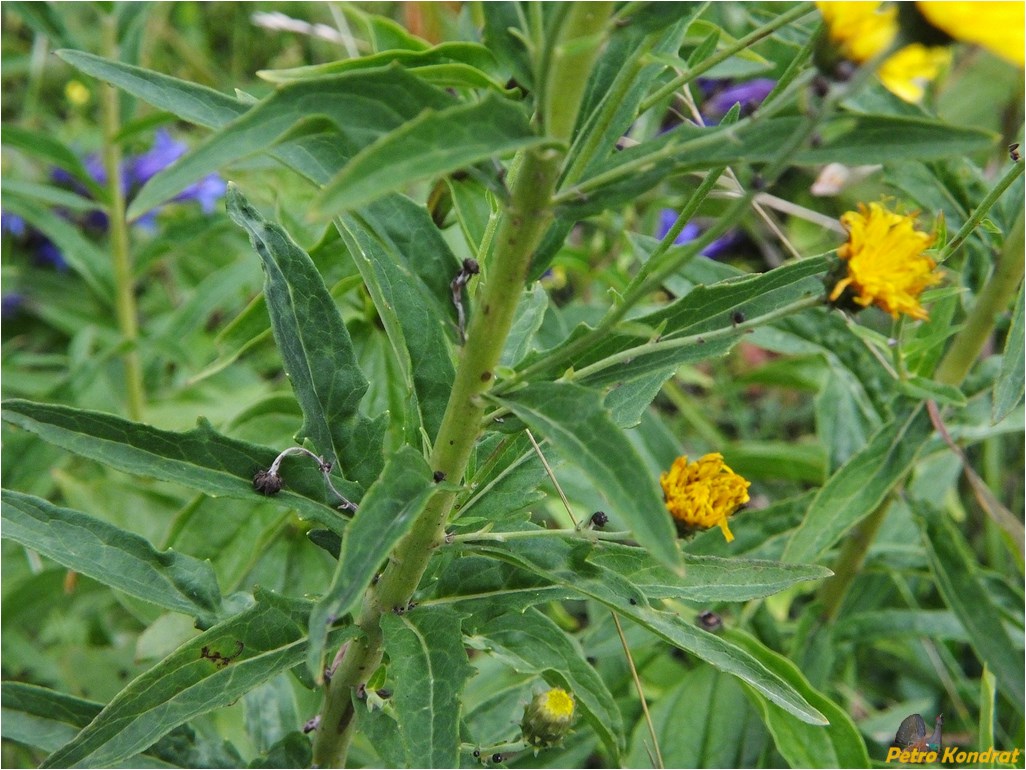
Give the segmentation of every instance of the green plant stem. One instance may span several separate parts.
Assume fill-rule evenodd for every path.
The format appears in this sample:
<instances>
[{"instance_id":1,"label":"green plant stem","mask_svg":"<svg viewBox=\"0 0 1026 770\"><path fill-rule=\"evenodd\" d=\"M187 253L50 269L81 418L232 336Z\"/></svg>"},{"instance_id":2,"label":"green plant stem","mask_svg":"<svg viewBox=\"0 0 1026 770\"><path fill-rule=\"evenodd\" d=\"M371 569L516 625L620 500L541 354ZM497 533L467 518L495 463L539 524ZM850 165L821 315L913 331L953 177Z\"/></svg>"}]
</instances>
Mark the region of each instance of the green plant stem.
<instances>
[{"instance_id":1,"label":"green plant stem","mask_svg":"<svg viewBox=\"0 0 1026 770\"><path fill-rule=\"evenodd\" d=\"M830 623L836 618L850 586L861 570L867 553L889 511L891 500L888 496L876 509L853 528L844 541L833 569L834 575L824 582L819 593L819 600L821 605L820 616L823 623Z\"/></svg>"},{"instance_id":2,"label":"green plant stem","mask_svg":"<svg viewBox=\"0 0 1026 770\"><path fill-rule=\"evenodd\" d=\"M1026 165L1020 161L1014 163L1012 167L1005 175L988 193L972 213L954 237L949 240L937 261L943 263L956 251L983 220L997 201L1013 182L1021 176Z\"/></svg>"},{"instance_id":3,"label":"green plant stem","mask_svg":"<svg viewBox=\"0 0 1026 770\"><path fill-rule=\"evenodd\" d=\"M110 202L108 213L115 288L116 315L119 329L128 347L122 356L125 375L128 416L134 420L142 419L145 399L141 361L138 350L138 321L134 290L134 275L129 243L125 196L121 184L121 151L117 139L120 129L119 93L112 85L100 85L103 95L101 106L104 139L103 160L107 176L107 190ZM107 55L113 60L118 58L117 25L116 16L112 13L103 19L104 42Z\"/></svg>"},{"instance_id":4,"label":"green plant stem","mask_svg":"<svg viewBox=\"0 0 1026 770\"><path fill-rule=\"evenodd\" d=\"M580 530L573 528L561 528L559 529L544 529L502 532L474 532L451 536L447 538L447 543L470 543L486 541L505 542L516 540L556 537L589 540L598 540L618 542L635 539L635 535L629 531L615 531L605 532L593 530Z\"/></svg>"},{"instance_id":5,"label":"green plant stem","mask_svg":"<svg viewBox=\"0 0 1026 770\"><path fill-rule=\"evenodd\" d=\"M997 316L1006 309L1016 292L1024 274L1024 216L1021 209L1005 241L993 274L980 293L961 330L956 336L933 376L938 382L957 386L962 382L992 333Z\"/></svg>"},{"instance_id":6,"label":"green plant stem","mask_svg":"<svg viewBox=\"0 0 1026 770\"><path fill-rule=\"evenodd\" d=\"M486 403L484 395L490 387L523 289L532 256L553 217L551 200L564 156L556 149L534 148L526 152L512 182L510 202L497 227L492 255L488 261L484 285L480 288L448 404L429 459L430 466L453 480L462 479L479 432ZM353 691L373 674L383 658L383 640L380 623L381 614L408 604L436 548L444 542L445 528L455 500L455 491L439 490L416 521L408 535L399 543L376 585L368 591L356 621L362 635L350 642L326 685L319 729L314 744L313 765L323 768L343 766L353 731ZM583 3L570 8L551 48L557 52L552 66L546 68L546 92L564 95L551 108L573 117L546 116L545 124L567 132L573 126L587 73L593 63L612 4ZM578 6L591 6L583 12Z\"/></svg>"}]
</instances>

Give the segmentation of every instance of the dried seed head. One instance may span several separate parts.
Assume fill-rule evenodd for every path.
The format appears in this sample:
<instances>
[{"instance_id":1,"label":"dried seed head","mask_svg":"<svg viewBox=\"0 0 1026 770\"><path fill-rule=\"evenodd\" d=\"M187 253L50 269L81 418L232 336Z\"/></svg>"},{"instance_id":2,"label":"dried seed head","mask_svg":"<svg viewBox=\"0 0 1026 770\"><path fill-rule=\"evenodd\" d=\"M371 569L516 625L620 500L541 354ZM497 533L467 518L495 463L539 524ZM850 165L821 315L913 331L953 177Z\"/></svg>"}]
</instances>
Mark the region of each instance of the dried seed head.
<instances>
[{"instance_id":1,"label":"dried seed head","mask_svg":"<svg viewBox=\"0 0 1026 770\"><path fill-rule=\"evenodd\" d=\"M253 485L256 490L263 495L272 496L280 492L283 486L283 481L280 475L267 470L260 470L253 476Z\"/></svg>"}]
</instances>

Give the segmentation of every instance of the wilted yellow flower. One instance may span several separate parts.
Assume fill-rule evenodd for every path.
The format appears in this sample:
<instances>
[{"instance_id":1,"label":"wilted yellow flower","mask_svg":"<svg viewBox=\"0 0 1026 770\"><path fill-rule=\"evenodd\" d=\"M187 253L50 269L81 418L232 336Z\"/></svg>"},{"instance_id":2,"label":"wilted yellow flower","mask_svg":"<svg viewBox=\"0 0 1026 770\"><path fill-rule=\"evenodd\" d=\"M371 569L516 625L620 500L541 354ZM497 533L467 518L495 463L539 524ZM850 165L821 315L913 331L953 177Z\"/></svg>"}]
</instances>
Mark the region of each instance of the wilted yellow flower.
<instances>
[{"instance_id":1,"label":"wilted yellow flower","mask_svg":"<svg viewBox=\"0 0 1026 770\"><path fill-rule=\"evenodd\" d=\"M572 695L562 688L553 688L541 693L537 694L525 708L521 726L523 737L530 745L542 748L557 744L567 735L574 718L575 703Z\"/></svg>"},{"instance_id":2,"label":"wilted yellow flower","mask_svg":"<svg viewBox=\"0 0 1026 770\"><path fill-rule=\"evenodd\" d=\"M847 275L837 282L829 296L830 301L836 301L847 290L852 301L863 307L874 304L895 318L901 313L922 320L929 316L919 302L919 296L923 290L940 282L943 277L935 271L936 261L922 253L935 241L933 236L915 229L916 217L892 212L879 203L870 203L868 207L860 203L859 210L846 212L840 220L849 233L848 241L838 249L838 256L847 263Z\"/></svg>"},{"instance_id":3,"label":"wilted yellow flower","mask_svg":"<svg viewBox=\"0 0 1026 770\"><path fill-rule=\"evenodd\" d=\"M829 39L844 57L861 65L888 48L899 33L896 5L883 6L880 2L816 2L827 26ZM946 48L925 46L916 43L901 48L885 60L880 66L877 74L886 88L906 101L917 101L922 98L925 85L937 76L951 56Z\"/></svg>"},{"instance_id":4,"label":"wilted yellow flower","mask_svg":"<svg viewBox=\"0 0 1026 770\"><path fill-rule=\"evenodd\" d=\"M969 43L976 43L1020 67L1024 67L1024 50L1026 46L1026 6L1021 2L934 2L917 2L917 8L930 24L958 40Z\"/></svg>"},{"instance_id":5,"label":"wilted yellow flower","mask_svg":"<svg viewBox=\"0 0 1026 770\"><path fill-rule=\"evenodd\" d=\"M696 462L689 464L687 456L678 457L668 472L661 474L660 481L668 510L674 518L679 534L685 536L719 526L728 542L735 539L729 528L727 520L741 506L749 501L748 488L751 484L724 464L722 454L712 453L704 456Z\"/></svg>"}]
</instances>

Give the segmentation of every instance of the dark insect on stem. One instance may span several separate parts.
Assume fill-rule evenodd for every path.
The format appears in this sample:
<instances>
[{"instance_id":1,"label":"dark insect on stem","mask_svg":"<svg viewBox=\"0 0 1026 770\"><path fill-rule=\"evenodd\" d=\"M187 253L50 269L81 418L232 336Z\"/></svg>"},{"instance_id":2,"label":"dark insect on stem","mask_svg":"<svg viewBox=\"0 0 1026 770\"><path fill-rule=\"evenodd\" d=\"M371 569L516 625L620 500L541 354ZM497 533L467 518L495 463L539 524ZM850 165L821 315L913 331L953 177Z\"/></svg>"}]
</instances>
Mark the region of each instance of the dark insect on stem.
<instances>
[{"instance_id":1,"label":"dark insect on stem","mask_svg":"<svg viewBox=\"0 0 1026 770\"><path fill-rule=\"evenodd\" d=\"M732 315L732 321L735 326L742 323L747 319L744 313L740 311L735 311Z\"/></svg>"},{"instance_id":2,"label":"dark insect on stem","mask_svg":"<svg viewBox=\"0 0 1026 770\"><path fill-rule=\"evenodd\" d=\"M480 273L480 266L476 260L469 258L464 260L460 270L451 282L452 300L456 309L458 321L457 325L459 334L460 344L465 344L466 340L465 326L466 318L462 300L462 292L472 276Z\"/></svg>"},{"instance_id":3,"label":"dark insect on stem","mask_svg":"<svg viewBox=\"0 0 1026 770\"><path fill-rule=\"evenodd\" d=\"M1010 144L1008 148L1010 157L1013 162L1018 162L1021 158L1021 156L1018 148L1020 147L1019 143Z\"/></svg>"},{"instance_id":4,"label":"dark insect on stem","mask_svg":"<svg viewBox=\"0 0 1026 770\"><path fill-rule=\"evenodd\" d=\"M203 646L201 650L201 659L206 659L214 662L217 668L224 668L236 659L237 659L244 649L244 644L241 640L236 640L236 649L231 655L227 656L216 650L212 651L208 646Z\"/></svg>"}]
</instances>

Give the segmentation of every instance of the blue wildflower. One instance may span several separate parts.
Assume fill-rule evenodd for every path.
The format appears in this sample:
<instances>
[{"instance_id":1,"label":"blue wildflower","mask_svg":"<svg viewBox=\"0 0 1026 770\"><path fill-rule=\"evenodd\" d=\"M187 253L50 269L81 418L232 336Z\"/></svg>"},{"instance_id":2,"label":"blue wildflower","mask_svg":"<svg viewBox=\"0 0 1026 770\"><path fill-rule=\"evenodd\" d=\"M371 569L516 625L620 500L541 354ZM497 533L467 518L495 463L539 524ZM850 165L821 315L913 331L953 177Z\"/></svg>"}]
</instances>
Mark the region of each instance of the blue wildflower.
<instances>
[{"instance_id":1,"label":"blue wildflower","mask_svg":"<svg viewBox=\"0 0 1026 770\"><path fill-rule=\"evenodd\" d=\"M227 182L216 173L212 173L199 181L189 186L175 197L175 201L195 200L199 203L203 212L209 214L215 210L218 202L224 195L227 189Z\"/></svg>"},{"instance_id":2,"label":"blue wildflower","mask_svg":"<svg viewBox=\"0 0 1026 770\"><path fill-rule=\"evenodd\" d=\"M672 209L661 209L659 217L659 222L656 234L656 238L660 240L664 239L678 218L677 212ZM683 245L697 238L701 231L697 224L689 221L674 240L673 245Z\"/></svg>"},{"instance_id":3,"label":"blue wildflower","mask_svg":"<svg viewBox=\"0 0 1026 770\"><path fill-rule=\"evenodd\" d=\"M68 265L60 248L48 238L40 233L34 231L29 239L29 247L32 251L38 264L51 267L62 272L68 269Z\"/></svg>"},{"instance_id":4,"label":"blue wildflower","mask_svg":"<svg viewBox=\"0 0 1026 770\"><path fill-rule=\"evenodd\" d=\"M27 227L24 219L17 215L4 211L0 211L0 232L8 233L16 237L21 238L25 236Z\"/></svg>"},{"instance_id":5,"label":"blue wildflower","mask_svg":"<svg viewBox=\"0 0 1026 770\"><path fill-rule=\"evenodd\" d=\"M143 153L125 158L118 173L123 192L129 200L151 179L186 153L188 148L184 143L176 141L165 129L157 129L151 149ZM204 213L212 213L227 190L226 182L215 172L186 188L172 200L180 202L194 200L199 203ZM41 234L30 231L30 241L38 235L35 251L37 260L63 270L67 265L58 248ZM98 209L87 212L76 220L80 226L98 233L106 232L109 225L108 216L102 211ZM88 198L92 197L90 191L65 169L55 167L50 174L53 181ZM107 184L107 172L99 156L91 154L82 161L86 172L99 185ZM150 233L156 229L156 216L161 207L157 207L134 220L133 225ZM61 211L61 215L71 220L71 214Z\"/></svg>"},{"instance_id":6,"label":"blue wildflower","mask_svg":"<svg viewBox=\"0 0 1026 770\"><path fill-rule=\"evenodd\" d=\"M0 319L5 320L11 320L17 316L25 302L25 296L17 292L4 293L0 299Z\"/></svg>"},{"instance_id":7,"label":"blue wildflower","mask_svg":"<svg viewBox=\"0 0 1026 770\"><path fill-rule=\"evenodd\" d=\"M737 231L731 231L710 243L700 252L702 256L715 259L737 246L743 239L743 235ZM661 209L656 236L660 240L665 237L677 218L677 213L672 209ZM672 245L683 245L696 239L702 233L702 228L693 222L688 222L674 241Z\"/></svg>"},{"instance_id":8,"label":"blue wildflower","mask_svg":"<svg viewBox=\"0 0 1026 770\"><path fill-rule=\"evenodd\" d=\"M148 151L129 160L129 175L134 187L140 188L158 173L169 166L188 151L186 145L173 139L165 129L158 129L155 135L153 147Z\"/></svg>"},{"instance_id":9,"label":"blue wildflower","mask_svg":"<svg viewBox=\"0 0 1026 770\"><path fill-rule=\"evenodd\" d=\"M741 83L730 85L712 94L703 105L703 114L718 117L727 113L735 103L740 103L742 114L750 114L766 97L776 85L776 80L765 78L759 78Z\"/></svg>"}]
</instances>

